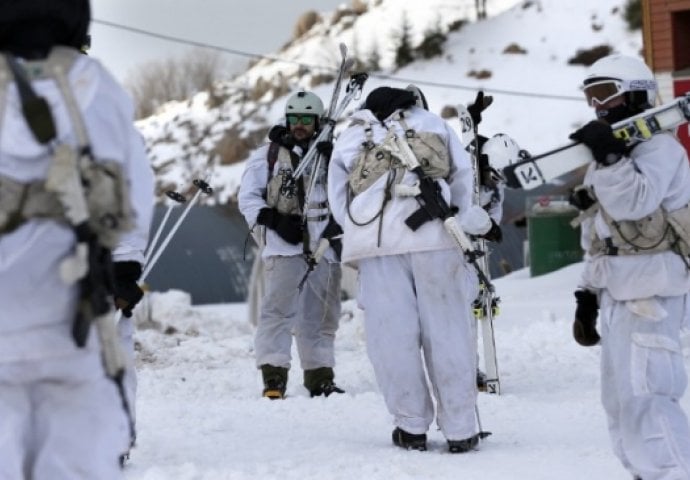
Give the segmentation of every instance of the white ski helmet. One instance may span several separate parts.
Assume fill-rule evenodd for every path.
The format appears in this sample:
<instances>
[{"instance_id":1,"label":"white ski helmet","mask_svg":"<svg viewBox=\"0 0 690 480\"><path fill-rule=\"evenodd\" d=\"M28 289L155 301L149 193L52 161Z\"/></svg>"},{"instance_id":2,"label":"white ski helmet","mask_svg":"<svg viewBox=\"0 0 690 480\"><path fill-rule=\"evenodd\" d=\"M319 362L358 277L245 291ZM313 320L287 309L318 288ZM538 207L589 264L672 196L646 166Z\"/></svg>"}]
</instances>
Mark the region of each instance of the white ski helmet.
<instances>
[{"instance_id":1,"label":"white ski helmet","mask_svg":"<svg viewBox=\"0 0 690 480\"><path fill-rule=\"evenodd\" d=\"M287 101L285 109L285 114L309 114L314 115L318 118L325 114L324 106L320 98L312 92L301 90L292 95Z\"/></svg>"},{"instance_id":2,"label":"white ski helmet","mask_svg":"<svg viewBox=\"0 0 690 480\"><path fill-rule=\"evenodd\" d=\"M481 153L487 155L490 166L496 169L501 170L515 162L519 161L522 157L522 151L514 139L506 134L500 133L493 136L485 142L481 149Z\"/></svg>"},{"instance_id":3,"label":"white ski helmet","mask_svg":"<svg viewBox=\"0 0 690 480\"><path fill-rule=\"evenodd\" d=\"M585 79L581 88L585 94L588 102L592 107L596 103L600 105L620 95L625 95L626 104L633 109L644 110L654 105L657 93L657 83L652 72L642 59L630 56L614 54L602 58L593 63L589 68Z\"/></svg>"}]
</instances>

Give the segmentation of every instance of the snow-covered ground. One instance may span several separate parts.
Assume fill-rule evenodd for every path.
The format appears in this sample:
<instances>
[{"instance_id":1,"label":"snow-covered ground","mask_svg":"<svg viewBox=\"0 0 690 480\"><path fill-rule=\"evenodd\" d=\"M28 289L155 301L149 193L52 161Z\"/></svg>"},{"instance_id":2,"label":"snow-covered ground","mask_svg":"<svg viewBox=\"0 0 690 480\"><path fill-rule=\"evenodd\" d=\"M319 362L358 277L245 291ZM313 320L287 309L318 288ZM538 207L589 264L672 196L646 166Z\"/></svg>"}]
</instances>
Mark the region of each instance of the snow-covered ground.
<instances>
[{"instance_id":1,"label":"snow-covered ground","mask_svg":"<svg viewBox=\"0 0 690 480\"><path fill-rule=\"evenodd\" d=\"M157 328L141 328L137 335L140 348L137 364L140 385L138 400L138 444L125 471L127 480L372 479L557 480L629 480L629 476L619 465L609 446L604 415L599 400L599 347L586 349L575 344L570 332L575 290L582 264L576 264L533 279L525 268L495 281L501 300L501 313L496 322L496 338L502 390L501 396L479 394L479 410L483 429L493 432L474 452L455 456L447 453L444 438L433 426L429 434L429 452L407 452L393 446L389 437L393 427L366 355L362 313L352 301L346 301L336 343L337 383L347 390L347 394L312 399L301 385L301 369L294 363L288 389L288 398L279 402L261 398L261 380L253 360L252 341L254 329L248 320L246 304L216 305L191 307L185 294L178 292L151 295L151 309Z\"/></svg>"}]
</instances>

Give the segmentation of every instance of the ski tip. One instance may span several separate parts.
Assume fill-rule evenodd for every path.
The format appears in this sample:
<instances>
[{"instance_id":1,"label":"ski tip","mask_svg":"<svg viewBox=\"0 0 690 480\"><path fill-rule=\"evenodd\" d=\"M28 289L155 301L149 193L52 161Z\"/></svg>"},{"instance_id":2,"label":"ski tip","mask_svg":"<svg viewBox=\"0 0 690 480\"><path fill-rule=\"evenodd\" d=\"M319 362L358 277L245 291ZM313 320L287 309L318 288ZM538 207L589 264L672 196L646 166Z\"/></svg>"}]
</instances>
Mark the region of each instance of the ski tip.
<instances>
[{"instance_id":1,"label":"ski tip","mask_svg":"<svg viewBox=\"0 0 690 480\"><path fill-rule=\"evenodd\" d=\"M349 58L345 61L344 66L344 71L348 71L352 69L354 67L355 63L355 59L353 58Z\"/></svg>"},{"instance_id":2,"label":"ski tip","mask_svg":"<svg viewBox=\"0 0 690 480\"><path fill-rule=\"evenodd\" d=\"M340 51L342 56L345 57L346 57L348 49L345 43L340 43L339 46Z\"/></svg>"}]
</instances>

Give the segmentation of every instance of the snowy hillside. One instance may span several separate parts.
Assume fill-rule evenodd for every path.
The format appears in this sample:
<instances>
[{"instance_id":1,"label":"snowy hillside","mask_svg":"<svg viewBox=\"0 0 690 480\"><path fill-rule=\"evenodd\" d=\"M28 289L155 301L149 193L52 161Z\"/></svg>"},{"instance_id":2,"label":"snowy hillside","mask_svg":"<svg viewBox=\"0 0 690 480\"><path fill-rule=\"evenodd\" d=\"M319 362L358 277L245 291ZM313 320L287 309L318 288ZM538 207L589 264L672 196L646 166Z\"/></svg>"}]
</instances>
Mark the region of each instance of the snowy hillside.
<instances>
[{"instance_id":1,"label":"snowy hillside","mask_svg":"<svg viewBox=\"0 0 690 480\"><path fill-rule=\"evenodd\" d=\"M338 60L338 44L343 41L357 58L364 63L376 49L381 70L374 72L365 86L364 95L382 83L402 87L414 82L424 90L433 111L440 113L443 107L470 102L480 88L495 97L494 105L486 114L481 129L485 135L504 131L516 138L523 148L535 153L560 145L575 128L591 117L578 89L584 67L567 63L578 51L604 45L619 53L636 54L641 50L641 34L628 32L621 15L624 0L497 0L488 2L489 13L502 12L483 21L461 24L462 19L472 18L474 3L443 0L371 0L355 2L366 7L358 10L344 6L338 12L322 12L319 21L303 35L272 56L282 61L262 60L236 79L219 83L215 91L198 94L187 102L166 104L159 115L140 122L157 175L159 190L185 188L193 177L206 176L209 164L222 163L213 170L211 181L216 190L215 201L224 202L236 192L244 161L252 150L264 142L267 130L273 123L281 121L285 96L298 87L312 89L328 101L333 84L328 81ZM394 69L393 53L405 21L409 26L413 47L423 40L426 30L439 28L447 35L443 55L427 60L419 60L398 70ZM454 119L448 121L459 130Z\"/></svg>"}]
</instances>

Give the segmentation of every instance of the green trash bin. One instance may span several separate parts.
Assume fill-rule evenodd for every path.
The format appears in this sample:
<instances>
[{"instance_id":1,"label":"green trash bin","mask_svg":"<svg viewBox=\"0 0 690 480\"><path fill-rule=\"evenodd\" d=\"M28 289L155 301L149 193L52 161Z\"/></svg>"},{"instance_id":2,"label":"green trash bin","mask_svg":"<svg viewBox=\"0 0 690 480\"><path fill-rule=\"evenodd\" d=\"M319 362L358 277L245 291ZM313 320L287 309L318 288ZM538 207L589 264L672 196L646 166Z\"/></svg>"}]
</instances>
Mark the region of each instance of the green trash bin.
<instances>
[{"instance_id":1,"label":"green trash bin","mask_svg":"<svg viewBox=\"0 0 690 480\"><path fill-rule=\"evenodd\" d=\"M581 261L584 256L580 244L580 228L573 228L570 224L571 220L578 215L578 210L567 202L566 197L556 196L542 196L540 197L528 197L527 204L528 243L530 274L536 276L554 271L564 266Z\"/></svg>"}]
</instances>

